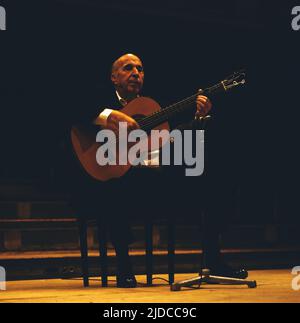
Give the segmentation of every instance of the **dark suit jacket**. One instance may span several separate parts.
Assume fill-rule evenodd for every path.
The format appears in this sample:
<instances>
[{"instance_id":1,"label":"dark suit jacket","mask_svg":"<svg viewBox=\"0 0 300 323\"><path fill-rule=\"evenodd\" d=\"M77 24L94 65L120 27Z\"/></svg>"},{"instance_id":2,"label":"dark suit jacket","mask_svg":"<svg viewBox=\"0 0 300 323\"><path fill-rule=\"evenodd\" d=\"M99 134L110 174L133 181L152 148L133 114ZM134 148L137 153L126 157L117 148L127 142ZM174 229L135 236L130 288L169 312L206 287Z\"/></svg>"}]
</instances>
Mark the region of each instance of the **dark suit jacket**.
<instances>
[{"instance_id":1,"label":"dark suit jacket","mask_svg":"<svg viewBox=\"0 0 300 323\"><path fill-rule=\"evenodd\" d=\"M128 185L130 185L130 192L134 191L136 196L141 193L140 187L144 182L150 192L156 189L151 186L157 186L157 181L161 175L156 172L149 175L149 170L137 171L129 171L125 178L114 180L104 183L97 182L88 175L81 166L73 152L70 137L70 130L72 125L76 125L82 128L87 132L95 133L99 126L92 125L93 120L106 108L117 109L121 109L122 107L113 88L107 89L95 89L95 91L77 91L66 98L64 103L65 109L68 109L65 131L61 143L61 158L63 167L60 167L61 171L60 178L64 180L61 186L70 193L76 203L79 201L87 200L91 207L91 212L94 207L93 202L98 203L100 194L105 201L109 196L122 195L124 191L128 191ZM185 122L193 119L195 108L179 115L171 120L171 129ZM171 172L171 177L177 176L178 172ZM127 197L124 196L124 204Z\"/></svg>"}]
</instances>

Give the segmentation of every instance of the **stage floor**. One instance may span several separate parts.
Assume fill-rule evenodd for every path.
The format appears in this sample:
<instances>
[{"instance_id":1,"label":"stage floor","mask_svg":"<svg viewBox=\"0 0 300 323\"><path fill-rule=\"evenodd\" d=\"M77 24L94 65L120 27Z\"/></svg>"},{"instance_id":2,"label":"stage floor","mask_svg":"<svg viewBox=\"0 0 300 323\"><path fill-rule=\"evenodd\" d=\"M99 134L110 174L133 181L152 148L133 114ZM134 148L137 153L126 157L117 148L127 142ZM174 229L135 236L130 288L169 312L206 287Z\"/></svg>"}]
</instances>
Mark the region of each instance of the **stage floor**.
<instances>
[{"instance_id":1,"label":"stage floor","mask_svg":"<svg viewBox=\"0 0 300 323\"><path fill-rule=\"evenodd\" d=\"M249 272L249 279L257 281L257 288L251 289L246 286L202 285L200 289L183 288L181 291L171 292L168 284L160 279L154 280L154 286L150 287L145 286L145 276L141 275L136 277L139 283L139 287L134 289L125 289L115 288L115 277L109 277L109 287L103 289L100 285L100 279L92 278L90 282L90 287L84 289L81 279L57 279L41 280L11 281L6 283L6 290L0 290L0 302L15 303L69 303L76 302L99 303L190 303L213 302L289 302L300 303L300 290L296 291L292 289L292 279L296 277L291 274L291 270L258 270ZM196 276L196 274L176 274L175 281L179 281ZM167 280L167 275L154 275L154 278L162 277Z\"/></svg>"}]
</instances>

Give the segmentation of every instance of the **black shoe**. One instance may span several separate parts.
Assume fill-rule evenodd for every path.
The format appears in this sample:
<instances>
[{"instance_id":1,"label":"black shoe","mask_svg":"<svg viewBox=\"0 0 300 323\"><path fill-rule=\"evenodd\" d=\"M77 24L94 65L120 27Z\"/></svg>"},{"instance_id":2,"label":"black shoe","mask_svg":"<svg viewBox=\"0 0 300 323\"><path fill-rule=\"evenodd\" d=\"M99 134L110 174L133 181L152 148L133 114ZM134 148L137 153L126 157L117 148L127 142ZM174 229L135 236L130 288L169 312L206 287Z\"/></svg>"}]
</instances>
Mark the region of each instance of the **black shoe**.
<instances>
[{"instance_id":1,"label":"black shoe","mask_svg":"<svg viewBox=\"0 0 300 323\"><path fill-rule=\"evenodd\" d=\"M244 268L235 269L225 264L221 264L221 265L211 267L210 270L210 274L216 276L230 277L231 278L245 279L248 277L248 273L247 270L243 269Z\"/></svg>"},{"instance_id":2,"label":"black shoe","mask_svg":"<svg viewBox=\"0 0 300 323\"><path fill-rule=\"evenodd\" d=\"M132 274L123 275L125 274L121 275L118 275L117 278L117 287L120 288L133 288L137 287L137 282L134 275Z\"/></svg>"}]
</instances>

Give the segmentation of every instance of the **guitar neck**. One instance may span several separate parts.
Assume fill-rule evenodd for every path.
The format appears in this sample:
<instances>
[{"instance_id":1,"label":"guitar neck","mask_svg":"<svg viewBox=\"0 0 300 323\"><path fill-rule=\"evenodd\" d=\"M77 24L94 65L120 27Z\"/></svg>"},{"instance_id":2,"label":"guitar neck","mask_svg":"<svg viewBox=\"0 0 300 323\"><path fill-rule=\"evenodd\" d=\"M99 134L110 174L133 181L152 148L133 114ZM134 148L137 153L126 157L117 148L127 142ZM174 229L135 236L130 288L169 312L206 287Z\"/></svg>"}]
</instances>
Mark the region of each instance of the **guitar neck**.
<instances>
[{"instance_id":1,"label":"guitar neck","mask_svg":"<svg viewBox=\"0 0 300 323\"><path fill-rule=\"evenodd\" d=\"M154 113L151 115L146 117L139 121L140 128L145 131L148 132L159 125L169 120L179 114L187 110L191 109L195 109L196 99L198 95L203 95L210 96L214 95L218 93L227 91L227 89L223 82L217 84L204 90L199 91L191 96L186 98L163 109Z\"/></svg>"}]
</instances>

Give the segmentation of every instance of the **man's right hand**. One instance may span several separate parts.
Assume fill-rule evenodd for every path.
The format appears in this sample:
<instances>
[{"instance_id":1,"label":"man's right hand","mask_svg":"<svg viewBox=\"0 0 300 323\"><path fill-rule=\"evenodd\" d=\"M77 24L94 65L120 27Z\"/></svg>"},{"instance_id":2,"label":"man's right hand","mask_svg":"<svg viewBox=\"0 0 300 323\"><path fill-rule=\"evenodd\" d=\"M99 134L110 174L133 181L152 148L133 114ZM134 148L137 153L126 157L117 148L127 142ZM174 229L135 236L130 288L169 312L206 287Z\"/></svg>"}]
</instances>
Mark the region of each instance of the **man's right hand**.
<instances>
[{"instance_id":1,"label":"man's right hand","mask_svg":"<svg viewBox=\"0 0 300 323\"><path fill-rule=\"evenodd\" d=\"M119 123L122 122L127 122L127 125L128 131L134 130L139 128L139 126L137 122L134 119L127 115L119 111L115 110L113 110L108 117L107 120L106 128L111 130L115 132L118 132L119 130Z\"/></svg>"}]
</instances>

